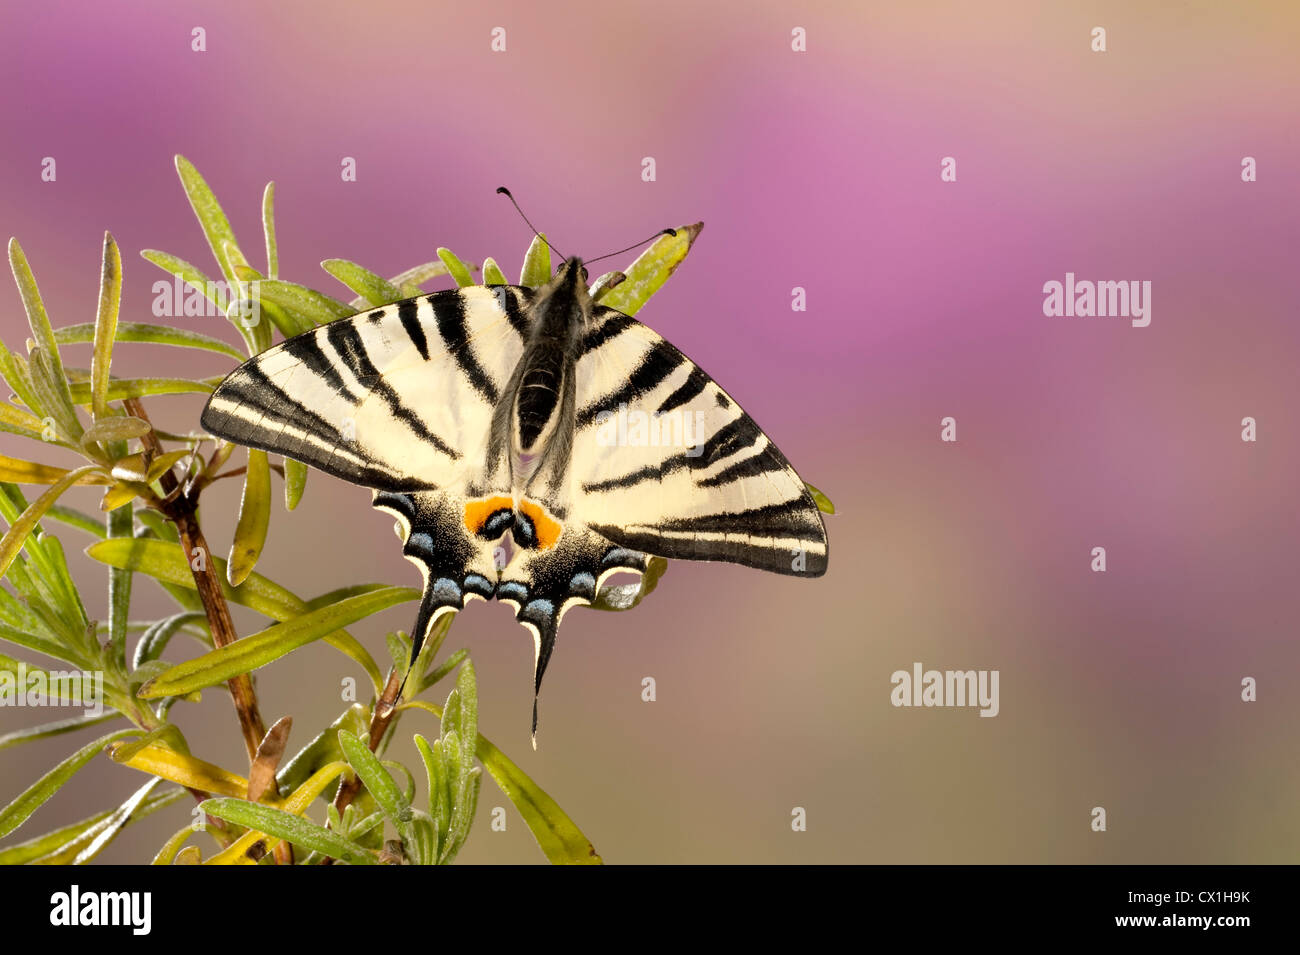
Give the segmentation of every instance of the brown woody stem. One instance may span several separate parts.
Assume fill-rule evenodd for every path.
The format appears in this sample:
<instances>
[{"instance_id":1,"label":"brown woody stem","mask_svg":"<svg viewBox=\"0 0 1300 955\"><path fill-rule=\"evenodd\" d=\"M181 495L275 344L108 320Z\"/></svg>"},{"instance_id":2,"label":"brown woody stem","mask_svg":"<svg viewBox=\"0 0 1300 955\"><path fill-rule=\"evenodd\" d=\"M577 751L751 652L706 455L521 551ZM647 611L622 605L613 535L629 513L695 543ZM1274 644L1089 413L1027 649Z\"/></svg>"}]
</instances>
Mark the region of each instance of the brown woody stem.
<instances>
[{"instance_id":1,"label":"brown woody stem","mask_svg":"<svg viewBox=\"0 0 1300 955\"><path fill-rule=\"evenodd\" d=\"M215 562L209 559L210 551L196 516L196 499L183 493L173 494L180 485L170 469L159 478L166 499L161 506L164 516L176 526L186 560L190 565L197 591L204 607L214 644L218 648L228 646L238 639L226 599L216 572ZM250 763L255 759L259 745L266 732L250 677L244 673L227 681L234 702ZM151 430L142 439L146 468L161 451L156 435ZM141 402L132 397L124 402L130 415L149 421ZM196 568L191 558L197 549L203 556L201 570Z\"/></svg>"}]
</instances>

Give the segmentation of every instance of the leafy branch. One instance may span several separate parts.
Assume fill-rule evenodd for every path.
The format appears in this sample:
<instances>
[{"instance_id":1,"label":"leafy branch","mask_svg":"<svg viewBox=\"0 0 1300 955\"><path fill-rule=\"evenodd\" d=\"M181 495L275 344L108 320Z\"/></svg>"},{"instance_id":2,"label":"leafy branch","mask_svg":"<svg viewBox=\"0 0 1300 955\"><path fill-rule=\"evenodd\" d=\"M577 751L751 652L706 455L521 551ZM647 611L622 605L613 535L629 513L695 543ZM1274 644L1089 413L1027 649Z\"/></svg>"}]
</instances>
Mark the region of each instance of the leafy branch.
<instances>
[{"instance_id":1,"label":"leafy branch","mask_svg":"<svg viewBox=\"0 0 1300 955\"><path fill-rule=\"evenodd\" d=\"M198 862L203 852L188 840L204 833L217 844L211 864L451 862L466 842L475 812L483 768L515 806L551 862L600 862L590 842L551 797L477 731L477 692L473 667L464 648L439 659L453 616L441 619L407 674L411 639L401 631L386 635L393 663L386 674L347 628L420 593L411 588L361 583L304 599L255 571L269 534L272 473L283 477L285 509L292 512L306 491L307 466L238 447L200 431L174 435L154 428L146 405L169 395L210 392L231 368L227 363L206 377L118 378L111 371L116 345L139 343L181 348L226 362L264 351L274 339L424 292L424 283L447 275L458 286L507 282L494 259L473 266L441 247L436 259L387 278L348 260L326 259L321 267L355 297L345 301L279 276L273 184L267 184L261 206L266 268L250 265L219 202L193 164L177 156L177 173L223 278L216 283L197 267L163 251L144 250L143 258L170 275L189 300L219 309L237 330L243 351L213 337L163 324L119 321L122 269L118 245L106 233L95 322L52 327L27 257L15 239L9 246L10 262L31 333L25 357L0 344L0 373L13 395L0 403L0 430L81 458L73 468L0 454L0 512L9 527L0 540L0 572L11 589L0 588L0 640L24 653L23 660L0 654L0 690L27 693L60 677L34 660L42 657L103 678L103 712L0 735L0 750L122 720L129 724L80 747L0 811L0 839L15 831L82 768L102 755L150 777L126 801L75 824L0 849L0 863L90 862L134 820L169 808L190 794L203 810L202 822L181 827L152 857L156 864ZM366 674L373 696L352 705L286 760L289 717L266 730L250 673L317 639L326 642ZM231 695L250 765L244 777L192 754L182 728L183 705L211 686L224 686ZM624 273L607 273L593 283L593 296L630 314L638 310L685 258L699 230L698 223L656 240ZM52 524L93 537L85 552L107 571L108 620L90 620ZM205 487L237 476L244 485L228 558L212 556L197 511ZM413 808L414 776L405 766L381 758L403 717L411 712L435 716L441 731L432 743L415 734L428 790L427 810ZM137 576L154 580L178 606L168 617L141 622L128 616ZM652 591L667 564L656 559L638 585L608 586L596 597L599 610L628 610ZM539 236L525 254L520 283L536 286L550 279L549 249ZM103 488L98 517L60 503L65 491L78 485ZM246 606L270 620L263 630L240 637L231 619L230 604ZM419 697L454 672L456 684L442 707ZM90 345L89 368L66 366L62 348ZM203 653L174 661L177 634L199 643ZM46 488L30 503L19 484ZM325 804L321 823L307 817L319 799Z\"/></svg>"}]
</instances>

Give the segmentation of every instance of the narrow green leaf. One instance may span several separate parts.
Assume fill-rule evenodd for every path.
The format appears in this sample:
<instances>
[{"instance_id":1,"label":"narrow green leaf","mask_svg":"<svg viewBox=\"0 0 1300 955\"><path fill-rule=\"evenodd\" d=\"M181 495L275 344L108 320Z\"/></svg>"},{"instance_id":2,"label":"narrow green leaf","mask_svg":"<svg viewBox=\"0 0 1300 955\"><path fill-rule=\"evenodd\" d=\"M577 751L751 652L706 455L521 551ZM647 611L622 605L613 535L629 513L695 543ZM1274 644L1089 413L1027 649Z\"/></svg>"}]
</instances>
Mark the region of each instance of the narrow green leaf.
<instances>
[{"instance_id":1,"label":"narrow green leaf","mask_svg":"<svg viewBox=\"0 0 1300 955\"><path fill-rule=\"evenodd\" d=\"M379 591L350 598L242 638L230 645L177 665L144 685L138 695L144 699L183 694L217 684L265 665L301 646L332 633L356 621L400 603L414 599L419 593L410 588L390 587Z\"/></svg>"},{"instance_id":2,"label":"narrow green leaf","mask_svg":"<svg viewBox=\"0 0 1300 955\"><path fill-rule=\"evenodd\" d=\"M142 419L130 416L102 417L87 428L82 437L83 447L94 443L124 441L143 437L152 430L150 424Z\"/></svg>"},{"instance_id":3,"label":"narrow green leaf","mask_svg":"<svg viewBox=\"0 0 1300 955\"><path fill-rule=\"evenodd\" d=\"M263 550L268 530L271 492L269 462L265 451L250 448L238 520L227 565L227 576L232 587L242 584L253 570Z\"/></svg>"},{"instance_id":4,"label":"narrow green leaf","mask_svg":"<svg viewBox=\"0 0 1300 955\"><path fill-rule=\"evenodd\" d=\"M71 386L61 371L57 373L52 366L50 355L43 347L35 346L29 354L31 381L36 398L57 427L60 438L69 443L76 443L82 432L82 426L68 397L71 393ZM87 385L86 389L87 399L85 403L89 403L89 389Z\"/></svg>"},{"instance_id":5,"label":"narrow green leaf","mask_svg":"<svg viewBox=\"0 0 1300 955\"><path fill-rule=\"evenodd\" d=\"M76 663L81 662L79 656L56 642L32 632L36 628L31 626L21 629L6 625L0 624L0 639L67 662Z\"/></svg>"},{"instance_id":6,"label":"narrow green leaf","mask_svg":"<svg viewBox=\"0 0 1300 955\"><path fill-rule=\"evenodd\" d=\"M286 762L282 763L276 777L277 785L281 792L289 792L297 789L305 780L322 767L334 761L345 759L338 741L338 730L344 729L354 734L363 734L368 732L370 714L367 708L357 702L342 713L323 731Z\"/></svg>"},{"instance_id":7,"label":"narrow green leaf","mask_svg":"<svg viewBox=\"0 0 1300 955\"><path fill-rule=\"evenodd\" d=\"M88 818L10 847L0 852L0 866L19 865L57 859L66 847L78 842L81 837L91 832L96 832L116 810L106 810ZM137 820L173 804L189 794L183 789L175 787L149 797L137 810L132 818Z\"/></svg>"},{"instance_id":8,"label":"narrow green leaf","mask_svg":"<svg viewBox=\"0 0 1300 955\"><path fill-rule=\"evenodd\" d=\"M441 857L446 838L447 829L450 823L451 811L447 794L446 768L440 740L431 746L423 736L417 733L413 738L425 766L429 798L429 813L433 829L435 856Z\"/></svg>"},{"instance_id":9,"label":"narrow green leaf","mask_svg":"<svg viewBox=\"0 0 1300 955\"><path fill-rule=\"evenodd\" d=\"M482 272L483 284L488 286L497 285L505 285L509 284L504 274L494 259L489 257L484 259Z\"/></svg>"},{"instance_id":10,"label":"narrow green leaf","mask_svg":"<svg viewBox=\"0 0 1300 955\"><path fill-rule=\"evenodd\" d=\"M130 570L113 567L108 567L108 578L109 641L107 659L111 660L121 674L125 674L126 627L129 616L133 574ZM134 519L130 507L110 512L106 519L106 531L109 538L132 538L134 534Z\"/></svg>"},{"instance_id":11,"label":"narrow green leaf","mask_svg":"<svg viewBox=\"0 0 1300 955\"><path fill-rule=\"evenodd\" d=\"M554 800L488 740L479 733L475 754L502 791L515 805L549 860L554 864L598 864L602 861L590 842ZM418 708L426 710L443 719L443 708L423 700L414 700L403 704L403 708Z\"/></svg>"},{"instance_id":12,"label":"narrow green leaf","mask_svg":"<svg viewBox=\"0 0 1300 955\"><path fill-rule=\"evenodd\" d=\"M332 276L359 296L364 299L366 304L373 306L385 305L406 298L401 289L375 273L357 264L345 259L328 259L321 262L321 267Z\"/></svg>"},{"instance_id":13,"label":"narrow green leaf","mask_svg":"<svg viewBox=\"0 0 1300 955\"><path fill-rule=\"evenodd\" d=\"M119 250L111 234L106 232L104 237L101 282L91 367L92 387L92 408L95 419L103 418L110 414L106 397L113 346L116 339L122 283L122 265Z\"/></svg>"},{"instance_id":14,"label":"narrow green leaf","mask_svg":"<svg viewBox=\"0 0 1300 955\"><path fill-rule=\"evenodd\" d=\"M188 748L179 732L178 728L169 722L165 722L135 739L115 746L110 751L111 758L116 762L128 764L147 747L160 748L188 757Z\"/></svg>"},{"instance_id":15,"label":"narrow green leaf","mask_svg":"<svg viewBox=\"0 0 1300 955\"><path fill-rule=\"evenodd\" d=\"M192 457L194 453L193 448L183 448L159 456L152 459L144 476L144 483L152 483L159 480L179 462ZM187 466L183 473L188 473L189 467Z\"/></svg>"},{"instance_id":16,"label":"narrow green leaf","mask_svg":"<svg viewBox=\"0 0 1300 955\"><path fill-rule=\"evenodd\" d=\"M111 742L141 733L139 729L127 729L110 734L84 746L43 776L0 812L0 837L4 837L17 828L51 797L79 770L88 763Z\"/></svg>"},{"instance_id":17,"label":"narrow green leaf","mask_svg":"<svg viewBox=\"0 0 1300 955\"><path fill-rule=\"evenodd\" d=\"M502 791L515 805L549 860L557 864L600 864L601 860L592 844L551 797L491 743L480 735L478 739L477 756Z\"/></svg>"},{"instance_id":18,"label":"narrow green leaf","mask_svg":"<svg viewBox=\"0 0 1300 955\"><path fill-rule=\"evenodd\" d=\"M223 247L239 282L234 299L226 310L225 316L241 334L252 354L257 354L270 346L272 335L269 325L261 320L262 297L260 291L261 286L266 277L248 264L239 248L228 242Z\"/></svg>"},{"instance_id":19,"label":"narrow green leaf","mask_svg":"<svg viewBox=\"0 0 1300 955\"><path fill-rule=\"evenodd\" d=\"M0 341L0 371L9 387L26 406L28 410L38 416L42 416L46 414L36 395L27 365L21 357L13 354Z\"/></svg>"},{"instance_id":20,"label":"narrow green leaf","mask_svg":"<svg viewBox=\"0 0 1300 955\"><path fill-rule=\"evenodd\" d=\"M9 257L11 266L26 312L35 343L46 355L54 385L59 392L64 403L71 406L71 400L67 392L67 380L52 329L34 276L24 253L17 240L11 238L9 245Z\"/></svg>"},{"instance_id":21,"label":"narrow green leaf","mask_svg":"<svg viewBox=\"0 0 1300 955\"><path fill-rule=\"evenodd\" d=\"M466 841L476 812L482 778L482 769L474 765L463 777L457 788L454 806L449 823L447 839L439 860L440 864L449 864L460 850Z\"/></svg>"},{"instance_id":22,"label":"narrow green leaf","mask_svg":"<svg viewBox=\"0 0 1300 955\"><path fill-rule=\"evenodd\" d=\"M352 864L376 864L376 859L372 854L339 835L298 816L264 805L227 797L220 797L203 801L199 806L206 814L285 840L300 848L312 851Z\"/></svg>"},{"instance_id":23,"label":"narrow green leaf","mask_svg":"<svg viewBox=\"0 0 1300 955\"><path fill-rule=\"evenodd\" d=\"M238 249L238 243L228 220L218 201L206 182L193 165L184 156L176 155L175 160L176 168L188 198L211 249L227 280L233 283L236 279L233 267L224 245L227 241Z\"/></svg>"},{"instance_id":24,"label":"narrow green leaf","mask_svg":"<svg viewBox=\"0 0 1300 955\"><path fill-rule=\"evenodd\" d=\"M79 846L73 861L74 865L84 865L93 860L120 832L136 815L145 801L154 789L162 780L156 777L144 784L110 815L83 847Z\"/></svg>"},{"instance_id":25,"label":"narrow green leaf","mask_svg":"<svg viewBox=\"0 0 1300 955\"><path fill-rule=\"evenodd\" d=\"M399 290L399 299L415 297L426 293L421 287L421 283L435 277L448 274L446 267L440 260L421 264L405 271L385 281ZM355 311L363 310L374 305L366 296L358 296L348 304Z\"/></svg>"},{"instance_id":26,"label":"narrow green leaf","mask_svg":"<svg viewBox=\"0 0 1300 955\"><path fill-rule=\"evenodd\" d=\"M546 243L544 233L535 237L527 251L521 271L521 275L519 285L527 287L539 287L548 283L552 277L549 247Z\"/></svg>"},{"instance_id":27,"label":"narrow green leaf","mask_svg":"<svg viewBox=\"0 0 1300 955\"><path fill-rule=\"evenodd\" d=\"M278 251L275 228L274 207L275 183L272 181L267 183L264 191L262 207L262 218L267 260L267 275L274 280L278 275Z\"/></svg>"},{"instance_id":28,"label":"narrow green leaf","mask_svg":"<svg viewBox=\"0 0 1300 955\"><path fill-rule=\"evenodd\" d=\"M122 714L115 711L107 711L101 715L73 717L10 732L0 736L0 750L30 742L78 731L84 728L123 718Z\"/></svg>"},{"instance_id":29,"label":"narrow green leaf","mask_svg":"<svg viewBox=\"0 0 1300 955\"><path fill-rule=\"evenodd\" d=\"M57 503L48 510L47 517L54 519L100 538L105 537L105 530L102 520L93 517L78 510Z\"/></svg>"},{"instance_id":30,"label":"narrow green leaf","mask_svg":"<svg viewBox=\"0 0 1300 955\"><path fill-rule=\"evenodd\" d=\"M467 287L475 284L471 272L471 267L466 264L449 249L440 247L436 250L439 257L446 266L450 275L459 287Z\"/></svg>"},{"instance_id":31,"label":"narrow green leaf","mask_svg":"<svg viewBox=\"0 0 1300 955\"><path fill-rule=\"evenodd\" d=\"M460 710L455 728L462 743L461 766L465 768L462 772L462 778L474 762L478 734L477 729L478 706L477 701L476 674L472 661L467 660L458 673L456 691L460 698Z\"/></svg>"},{"instance_id":32,"label":"narrow green leaf","mask_svg":"<svg viewBox=\"0 0 1300 955\"><path fill-rule=\"evenodd\" d=\"M830 514L835 514L835 507L828 497L821 491L812 485L804 482L818 508L822 512Z\"/></svg>"},{"instance_id":33,"label":"narrow green leaf","mask_svg":"<svg viewBox=\"0 0 1300 955\"><path fill-rule=\"evenodd\" d=\"M5 402L0 402L0 430L37 440L42 439L45 426L41 419L24 410L15 407Z\"/></svg>"},{"instance_id":34,"label":"narrow green leaf","mask_svg":"<svg viewBox=\"0 0 1300 955\"><path fill-rule=\"evenodd\" d=\"M28 536L44 514L55 502L60 495L84 476L98 470L96 465L87 465L67 473L55 483L24 511L9 528L0 542L0 578L6 573L19 552L27 541Z\"/></svg>"},{"instance_id":35,"label":"narrow green leaf","mask_svg":"<svg viewBox=\"0 0 1300 955\"><path fill-rule=\"evenodd\" d=\"M285 506L288 511L294 510L300 502L304 492L308 474L308 466L291 458L284 458L285 494Z\"/></svg>"},{"instance_id":36,"label":"narrow green leaf","mask_svg":"<svg viewBox=\"0 0 1300 955\"><path fill-rule=\"evenodd\" d=\"M70 472L62 468L44 465L0 455L0 481L27 484L47 485L57 483L65 478ZM110 485L115 482L101 471L92 469L80 468L85 473L77 480L78 484L101 485Z\"/></svg>"},{"instance_id":37,"label":"narrow green leaf","mask_svg":"<svg viewBox=\"0 0 1300 955\"><path fill-rule=\"evenodd\" d=\"M157 852L150 864L152 865L169 866L173 864L184 843L199 832L205 831L208 827L205 823L198 831L191 825L186 825L171 836Z\"/></svg>"},{"instance_id":38,"label":"narrow green leaf","mask_svg":"<svg viewBox=\"0 0 1300 955\"><path fill-rule=\"evenodd\" d=\"M106 491L100 503L100 509L106 513L115 511L129 504L137 497L147 495L150 489L143 483L122 481L117 483Z\"/></svg>"},{"instance_id":39,"label":"narrow green leaf","mask_svg":"<svg viewBox=\"0 0 1300 955\"><path fill-rule=\"evenodd\" d=\"M402 289L404 298L420 294L422 290L420 286L425 282L433 278L448 274L446 265L439 260L427 262L413 267L389 279L390 283Z\"/></svg>"},{"instance_id":40,"label":"narrow green leaf","mask_svg":"<svg viewBox=\"0 0 1300 955\"><path fill-rule=\"evenodd\" d=\"M314 325L322 324L354 314L355 310L343 303L307 287L286 281L269 279L259 282L259 290L263 304L267 302L280 306L293 316L306 319Z\"/></svg>"},{"instance_id":41,"label":"narrow green leaf","mask_svg":"<svg viewBox=\"0 0 1300 955\"><path fill-rule=\"evenodd\" d=\"M676 235L662 235L653 243L625 270L626 280L610 290L602 297L601 304L633 316L665 282L686 257L703 227L703 222L676 228Z\"/></svg>"},{"instance_id":42,"label":"narrow green leaf","mask_svg":"<svg viewBox=\"0 0 1300 955\"><path fill-rule=\"evenodd\" d=\"M219 285L196 266L171 254L156 250L149 249L141 252L142 257L156 266L181 279L183 283L200 292L223 316L230 304L228 291L224 285ZM236 351L237 357L244 357Z\"/></svg>"},{"instance_id":43,"label":"narrow green leaf","mask_svg":"<svg viewBox=\"0 0 1300 955\"><path fill-rule=\"evenodd\" d=\"M218 353L242 361L245 356L238 349L219 339L183 328L141 323L119 322L117 326L116 341L192 348ZM94 341L95 323L87 323L59 328L54 333L59 344L76 344Z\"/></svg>"},{"instance_id":44,"label":"narrow green leaf","mask_svg":"<svg viewBox=\"0 0 1300 955\"><path fill-rule=\"evenodd\" d=\"M110 565L124 567L152 576L166 586L196 589L187 557L175 542L137 538L133 540L104 540L91 545L85 551L91 558ZM209 555L216 565L217 575L227 600L248 607L275 620L290 621L304 614L309 606L289 591L254 571L239 587L231 587L225 579L225 560ZM346 630L324 637L326 642L361 664L379 692L385 679L370 655ZM400 588L410 595L407 599L417 599L422 592L409 588ZM179 600L186 609L200 609Z\"/></svg>"},{"instance_id":45,"label":"narrow green leaf","mask_svg":"<svg viewBox=\"0 0 1300 955\"><path fill-rule=\"evenodd\" d=\"M388 772L360 737L343 730L339 730L339 743L348 762L367 790L397 830L400 837L411 846L415 841L412 825L412 811L410 805Z\"/></svg>"},{"instance_id":46,"label":"narrow green leaf","mask_svg":"<svg viewBox=\"0 0 1300 955\"><path fill-rule=\"evenodd\" d=\"M198 380L174 378L111 379L107 387L107 399L113 401L164 394L197 393L211 393L222 380L224 376L217 376L208 379ZM71 391L75 403L81 405L89 405L92 399L89 382L72 382Z\"/></svg>"},{"instance_id":47,"label":"narrow green leaf","mask_svg":"<svg viewBox=\"0 0 1300 955\"><path fill-rule=\"evenodd\" d=\"M464 661L468 655L468 650L463 648L449 656L445 661L431 671L420 684L419 688L420 692L437 683ZM445 618L452 615L444 615Z\"/></svg>"},{"instance_id":48,"label":"narrow green leaf","mask_svg":"<svg viewBox=\"0 0 1300 955\"><path fill-rule=\"evenodd\" d=\"M141 636L136 645L132 662L132 669L136 670L146 663L158 659L175 633L186 624L206 621L206 614L201 611L184 611L153 623Z\"/></svg>"}]
</instances>

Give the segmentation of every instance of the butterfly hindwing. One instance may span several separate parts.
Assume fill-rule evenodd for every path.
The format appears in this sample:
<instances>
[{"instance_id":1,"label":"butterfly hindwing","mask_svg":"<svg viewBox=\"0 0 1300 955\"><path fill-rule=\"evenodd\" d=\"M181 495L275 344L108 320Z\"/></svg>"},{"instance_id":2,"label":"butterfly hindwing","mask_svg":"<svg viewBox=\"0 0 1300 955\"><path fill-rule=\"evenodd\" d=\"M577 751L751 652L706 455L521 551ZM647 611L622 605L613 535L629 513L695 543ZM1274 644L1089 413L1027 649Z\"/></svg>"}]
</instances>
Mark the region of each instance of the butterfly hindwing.
<instances>
[{"instance_id":1,"label":"butterfly hindwing","mask_svg":"<svg viewBox=\"0 0 1300 955\"><path fill-rule=\"evenodd\" d=\"M443 491L420 492L377 492L372 506L393 514L398 519L404 538L403 554L420 567L424 578L424 593L411 634L413 643L411 659L416 657L432 626L444 613L460 611L473 598L492 599L498 578L493 540L471 531L466 522L466 514L475 514L475 509L463 496Z\"/></svg>"}]
</instances>

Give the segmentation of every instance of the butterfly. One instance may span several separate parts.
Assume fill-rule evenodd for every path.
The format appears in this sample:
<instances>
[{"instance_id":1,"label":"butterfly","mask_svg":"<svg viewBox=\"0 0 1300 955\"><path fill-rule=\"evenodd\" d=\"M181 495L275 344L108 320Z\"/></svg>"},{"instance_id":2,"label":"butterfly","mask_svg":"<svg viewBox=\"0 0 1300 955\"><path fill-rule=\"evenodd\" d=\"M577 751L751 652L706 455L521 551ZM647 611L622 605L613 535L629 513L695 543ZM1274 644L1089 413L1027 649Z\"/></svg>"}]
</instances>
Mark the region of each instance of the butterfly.
<instances>
[{"instance_id":1,"label":"butterfly","mask_svg":"<svg viewBox=\"0 0 1300 955\"><path fill-rule=\"evenodd\" d=\"M200 419L207 432L237 443L283 455L373 490L373 506L396 516L404 542L403 553L423 570L424 590L412 634L412 663L435 622L477 598L506 601L535 642L533 741L536 746L538 694L566 610L593 602L605 579L621 570L644 575L651 557L724 561L787 575L817 577L827 568L828 544L818 505L787 459L739 405L682 352L635 318L592 301L583 260L568 257L544 287L472 286L426 294L327 323L269 348L241 365L214 390Z\"/></svg>"}]
</instances>

